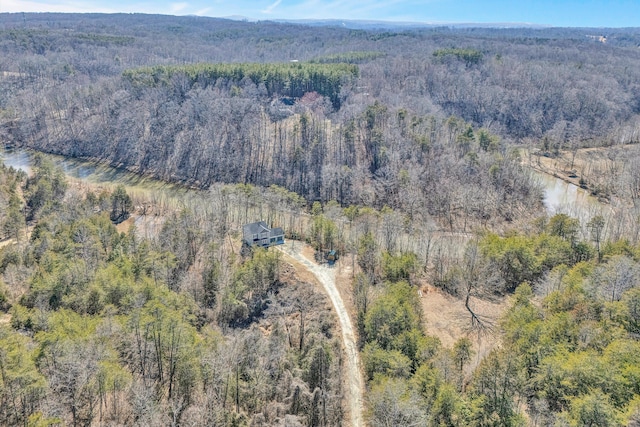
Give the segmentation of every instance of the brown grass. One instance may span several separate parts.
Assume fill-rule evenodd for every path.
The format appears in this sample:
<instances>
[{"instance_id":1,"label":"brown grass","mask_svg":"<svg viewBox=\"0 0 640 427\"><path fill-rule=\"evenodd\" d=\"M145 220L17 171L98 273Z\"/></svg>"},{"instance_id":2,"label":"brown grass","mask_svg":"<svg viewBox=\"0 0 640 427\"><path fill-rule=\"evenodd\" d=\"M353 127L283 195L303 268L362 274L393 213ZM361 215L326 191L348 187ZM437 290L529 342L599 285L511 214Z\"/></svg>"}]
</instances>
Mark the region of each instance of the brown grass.
<instances>
[{"instance_id":1,"label":"brown grass","mask_svg":"<svg viewBox=\"0 0 640 427\"><path fill-rule=\"evenodd\" d=\"M444 346L451 349L457 340L463 337L469 338L473 343L475 356L467 368L472 371L486 355L500 344L499 333L497 329L497 322L508 306L508 298L503 298L497 301L489 301L471 297L471 304L475 312L483 317L492 328L480 332L471 330L471 318L469 313L466 309L463 300L450 295L435 287L427 284L420 287L418 293L423 311L426 334L438 337Z\"/></svg>"}]
</instances>

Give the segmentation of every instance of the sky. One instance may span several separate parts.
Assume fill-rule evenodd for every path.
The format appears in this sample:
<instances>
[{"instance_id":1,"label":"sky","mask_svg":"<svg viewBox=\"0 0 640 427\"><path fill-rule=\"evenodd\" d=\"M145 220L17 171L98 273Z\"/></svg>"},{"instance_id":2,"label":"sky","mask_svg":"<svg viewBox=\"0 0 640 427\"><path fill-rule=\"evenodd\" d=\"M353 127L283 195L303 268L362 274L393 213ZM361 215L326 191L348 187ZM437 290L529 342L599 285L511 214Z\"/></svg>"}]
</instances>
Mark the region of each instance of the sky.
<instances>
[{"instance_id":1,"label":"sky","mask_svg":"<svg viewBox=\"0 0 640 427\"><path fill-rule=\"evenodd\" d=\"M640 27L640 0L398 0L184 0L29 0L0 0L0 12L56 12L147 13L177 15L196 15L218 17L240 16L260 20L285 19L338 19L404 21L442 24L449 23L519 23L579 27Z\"/></svg>"}]
</instances>

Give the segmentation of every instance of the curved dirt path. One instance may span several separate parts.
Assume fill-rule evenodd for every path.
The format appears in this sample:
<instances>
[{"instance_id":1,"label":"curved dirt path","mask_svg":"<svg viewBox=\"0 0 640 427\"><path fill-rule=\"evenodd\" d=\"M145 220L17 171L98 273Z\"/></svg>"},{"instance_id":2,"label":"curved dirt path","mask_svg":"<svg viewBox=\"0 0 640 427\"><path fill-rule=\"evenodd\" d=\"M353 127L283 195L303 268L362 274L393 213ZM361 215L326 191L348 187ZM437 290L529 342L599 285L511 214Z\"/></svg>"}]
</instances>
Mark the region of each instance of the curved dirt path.
<instances>
[{"instance_id":1,"label":"curved dirt path","mask_svg":"<svg viewBox=\"0 0 640 427\"><path fill-rule=\"evenodd\" d=\"M326 266L317 264L307 259L299 252L303 246L301 242L295 242L293 251L290 243L277 247L288 256L292 258L314 275L326 291L337 313L342 333L342 338L346 355L346 375L347 397L350 416L350 426L355 427L365 426L363 415L363 395L364 387L361 372L359 355L357 347L357 342L351 320L335 283L335 270Z\"/></svg>"}]
</instances>

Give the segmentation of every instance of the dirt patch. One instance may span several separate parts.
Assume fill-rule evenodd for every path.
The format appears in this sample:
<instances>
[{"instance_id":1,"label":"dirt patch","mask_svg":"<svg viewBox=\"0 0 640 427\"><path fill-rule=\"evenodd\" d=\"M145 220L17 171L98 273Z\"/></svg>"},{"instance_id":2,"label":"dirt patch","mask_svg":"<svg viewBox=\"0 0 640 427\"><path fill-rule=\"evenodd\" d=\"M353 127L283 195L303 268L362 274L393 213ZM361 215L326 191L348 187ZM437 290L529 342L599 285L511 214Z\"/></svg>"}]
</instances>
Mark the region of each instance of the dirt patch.
<instances>
[{"instance_id":1,"label":"dirt patch","mask_svg":"<svg viewBox=\"0 0 640 427\"><path fill-rule=\"evenodd\" d=\"M7 313L5 314L0 315L0 325L9 325L11 321L11 315Z\"/></svg>"},{"instance_id":2,"label":"dirt patch","mask_svg":"<svg viewBox=\"0 0 640 427\"><path fill-rule=\"evenodd\" d=\"M430 285L424 285L419 288L418 293L423 311L425 323L426 334L438 337L445 347L451 348L457 340L463 337L468 337L473 343L475 356L467 368L472 371L486 355L500 343L497 327L497 322L509 305L508 298L504 298L498 301L487 301L472 297L471 304L475 312L481 316L488 324L493 325L492 329L481 332L471 330L471 320L469 312L465 308L464 301L448 294Z\"/></svg>"},{"instance_id":3,"label":"dirt patch","mask_svg":"<svg viewBox=\"0 0 640 427\"><path fill-rule=\"evenodd\" d=\"M122 222L116 225L116 228L118 232L122 233L126 233L129 231L130 227L136 223L136 219L134 216L130 216L129 218Z\"/></svg>"},{"instance_id":4,"label":"dirt patch","mask_svg":"<svg viewBox=\"0 0 640 427\"><path fill-rule=\"evenodd\" d=\"M295 276L301 281L318 285L320 285L318 280L311 271L310 271L300 262L295 258L288 256L285 261L289 263L294 267L295 271Z\"/></svg>"},{"instance_id":5,"label":"dirt patch","mask_svg":"<svg viewBox=\"0 0 640 427\"><path fill-rule=\"evenodd\" d=\"M305 258L311 261L313 261L315 257L315 252L314 250L311 246L305 245L301 247L300 248L299 253ZM302 244L296 242L295 245Z\"/></svg>"}]
</instances>

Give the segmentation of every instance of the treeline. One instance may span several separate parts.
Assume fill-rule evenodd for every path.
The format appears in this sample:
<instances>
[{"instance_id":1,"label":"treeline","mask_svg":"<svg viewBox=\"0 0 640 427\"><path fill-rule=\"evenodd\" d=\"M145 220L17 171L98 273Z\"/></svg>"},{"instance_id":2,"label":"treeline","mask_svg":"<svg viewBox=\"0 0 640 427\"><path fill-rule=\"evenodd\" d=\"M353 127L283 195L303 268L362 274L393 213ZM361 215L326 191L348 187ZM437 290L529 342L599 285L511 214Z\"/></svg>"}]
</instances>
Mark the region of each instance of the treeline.
<instances>
[{"instance_id":1,"label":"treeline","mask_svg":"<svg viewBox=\"0 0 640 427\"><path fill-rule=\"evenodd\" d=\"M286 96L298 98L309 92L316 92L330 99L335 108L340 108L340 91L343 84L358 76L358 70L356 66L344 64L326 65L302 63L290 64L198 64L183 66L159 66L148 68L129 70L123 71L123 77L133 85L142 87L167 86L172 78L180 79L180 75L186 77L190 86L197 84L201 87L205 88L210 85L215 85L219 78L238 84L246 78L251 80L256 86L264 86L268 97Z\"/></svg>"},{"instance_id":2,"label":"treeline","mask_svg":"<svg viewBox=\"0 0 640 427\"><path fill-rule=\"evenodd\" d=\"M129 209L123 188L96 192L67 189L64 180L57 180L62 173L41 157L30 178L11 170L0 170L0 194L11 194L15 186L23 225L27 214L33 227L29 237L10 235L0 249L0 419L2 425L205 425L268 425L307 426L338 425L342 422L341 351L328 299L297 279L275 252L259 251L244 260L224 245L227 232L218 220L224 211L193 203L160 219L148 218L139 222L140 227L156 227L153 232L131 226L128 232L118 232L111 218ZM0 210L0 225L11 219L11 211ZM40 199L48 191L61 193ZM49 205L51 199L60 201L56 206Z\"/></svg>"},{"instance_id":3,"label":"treeline","mask_svg":"<svg viewBox=\"0 0 640 427\"><path fill-rule=\"evenodd\" d=\"M354 52L349 52L333 54L317 57L308 61L311 63L354 63L356 64L370 61L385 56L385 54L381 52L371 51L356 51Z\"/></svg>"},{"instance_id":4,"label":"treeline","mask_svg":"<svg viewBox=\"0 0 640 427\"><path fill-rule=\"evenodd\" d=\"M467 66L476 65L480 63L483 58L482 52L472 49L450 48L446 49L439 49L433 52L433 56L441 61L448 56L452 56L464 62Z\"/></svg>"}]
</instances>

